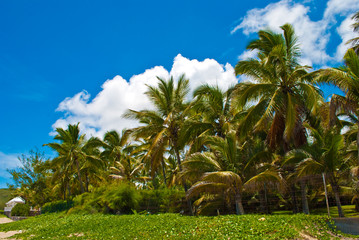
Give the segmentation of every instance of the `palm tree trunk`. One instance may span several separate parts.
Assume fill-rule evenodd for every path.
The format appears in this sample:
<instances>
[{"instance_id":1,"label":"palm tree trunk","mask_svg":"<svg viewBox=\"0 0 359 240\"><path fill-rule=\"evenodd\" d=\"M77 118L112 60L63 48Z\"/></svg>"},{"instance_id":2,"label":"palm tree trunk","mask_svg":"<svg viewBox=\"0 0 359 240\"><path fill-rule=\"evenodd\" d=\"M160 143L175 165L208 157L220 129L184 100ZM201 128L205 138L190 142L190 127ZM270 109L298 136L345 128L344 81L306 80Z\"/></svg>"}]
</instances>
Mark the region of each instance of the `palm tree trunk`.
<instances>
[{"instance_id":1,"label":"palm tree trunk","mask_svg":"<svg viewBox=\"0 0 359 240\"><path fill-rule=\"evenodd\" d=\"M303 213L308 214L309 214L309 209L307 195L306 196L307 191L307 187L305 182L306 181L302 179L300 182L301 184L301 191L302 203Z\"/></svg>"},{"instance_id":2,"label":"palm tree trunk","mask_svg":"<svg viewBox=\"0 0 359 240\"><path fill-rule=\"evenodd\" d=\"M78 174L78 178L80 186L81 193L84 193L85 192L84 189L82 180L81 175L79 163L78 159L75 157L76 166Z\"/></svg>"},{"instance_id":3,"label":"palm tree trunk","mask_svg":"<svg viewBox=\"0 0 359 240\"><path fill-rule=\"evenodd\" d=\"M293 184L295 183L291 184L291 196L293 207L292 212L293 210L294 215L295 214L299 212L297 200L296 193L295 184Z\"/></svg>"},{"instance_id":4,"label":"palm tree trunk","mask_svg":"<svg viewBox=\"0 0 359 240\"><path fill-rule=\"evenodd\" d=\"M87 193L89 190L88 191L89 187L89 177L87 171L85 174L85 188Z\"/></svg>"},{"instance_id":5,"label":"palm tree trunk","mask_svg":"<svg viewBox=\"0 0 359 240\"><path fill-rule=\"evenodd\" d=\"M264 214L266 213L266 209L265 196L264 196L265 194L263 189L262 188L259 192L259 194L260 208L259 206L260 213Z\"/></svg>"},{"instance_id":6,"label":"palm tree trunk","mask_svg":"<svg viewBox=\"0 0 359 240\"><path fill-rule=\"evenodd\" d=\"M167 186L166 175L165 168L165 164L163 158L162 159L161 163L162 161L162 167L164 182L165 186Z\"/></svg>"},{"instance_id":7,"label":"palm tree trunk","mask_svg":"<svg viewBox=\"0 0 359 240\"><path fill-rule=\"evenodd\" d=\"M240 193L237 193L235 197L236 207L236 211L237 215L243 215L245 214L244 209L242 203L242 199Z\"/></svg>"},{"instance_id":8,"label":"palm tree trunk","mask_svg":"<svg viewBox=\"0 0 359 240\"><path fill-rule=\"evenodd\" d=\"M344 212L343 212L340 200L340 195L339 186L333 177L331 177L331 183L332 189L334 193L335 198L337 207L338 209L338 213L339 217L344 217Z\"/></svg>"},{"instance_id":9,"label":"palm tree trunk","mask_svg":"<svg viewBox=\"0 0 359 240\"><path fill-rule=\"evenodd\" d=\"M264 193L265 205L265 209L267 214L271 214L270 203L269 205L267 194L267 187L265 182L264 185Z\"/></svg>"},{"instance_id":10,"label":"palm tree trunk","mask_svg":"<svg viewBox=\"0 0 359 240\"><path fill-rule=\"evenodd\" d=\"M179 152L177 146L177 145L174 141L173 143L173 149L174 147L177 162L180 172L182 172L182 168L181 163ZM192 205L190 200L188 199L187 198L187 203L188 207L190 210L191 215L194 215ZM188 189L184 179L182 179L182 183L185 191L186 193Z\"/></svg>"}]
</instances>

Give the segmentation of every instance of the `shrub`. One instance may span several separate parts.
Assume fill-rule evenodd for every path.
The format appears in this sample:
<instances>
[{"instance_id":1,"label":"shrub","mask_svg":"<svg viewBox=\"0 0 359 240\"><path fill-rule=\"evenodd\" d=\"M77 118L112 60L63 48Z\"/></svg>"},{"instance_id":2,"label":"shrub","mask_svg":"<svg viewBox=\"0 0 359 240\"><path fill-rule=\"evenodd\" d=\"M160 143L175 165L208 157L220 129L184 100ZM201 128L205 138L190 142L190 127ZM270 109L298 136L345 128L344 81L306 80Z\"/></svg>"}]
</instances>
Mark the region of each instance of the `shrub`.
<instances>
[{"instance_id":1,"label":"shrub","mask_svg":"<svg viewBox=\"0 0 359 240\"><path fill-rule=\"evenodd\" d=\"M142 198L140 204L140 210L144 210L148 211L152 213L165 212L178 212L187 207L183 204L185 204L185 194L183 190L179 190L175 188L170 189L166 188L159 188L161 189L149 190L142 190L140 191Z\"/></svg>"},{"instance_id":2,"label":"shrub","mask_svg":"<svg viewBox=\"0 0 359 240\"><path fill-rule=\"evenodd\" d=\"M44 213L48 213L59 212L68 210L74 206L72 205L74 205L72 200L60 200L58 201L50 202L43 205L41 210L43 214Z\"/></svg>"},{"instance_id":3,"label":"shrub","mask_svg":"<svg viewBox=\"0 0 359 240\"><path fill-rule=\"evenodd\" d=\"M28 205L19 203L17 204L12 208L11 213L12 216L29 216L30 211L30 207Z\"/></svg>"},{"instance_id":4,"label":"shrub","mask_svg":"<svg viewBox=\"0 0 359 240\"><path fill-rule=\"evenodd\" d=\"M71 213L98 213L127 214L132 213L132 210L137 210L141 197L140 193L136 190L134 186L124 183L114 183L112 184L106 185L96 189L91 193L85 193L74 198L75 207L68 212Z\"/></svg>"}]
</instances>

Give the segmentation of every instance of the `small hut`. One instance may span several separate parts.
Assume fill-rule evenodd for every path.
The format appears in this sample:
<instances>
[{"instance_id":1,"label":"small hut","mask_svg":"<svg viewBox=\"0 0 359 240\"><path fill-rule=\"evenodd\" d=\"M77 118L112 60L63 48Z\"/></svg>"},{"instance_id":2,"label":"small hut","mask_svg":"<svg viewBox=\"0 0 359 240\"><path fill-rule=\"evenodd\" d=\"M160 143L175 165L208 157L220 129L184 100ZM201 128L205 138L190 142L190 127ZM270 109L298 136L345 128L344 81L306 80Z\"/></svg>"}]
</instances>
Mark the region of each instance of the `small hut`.
<instances>
[{"instance_id":1,"label":"small hut","mask_svg":"<svg viewBox=\"0 0 359 240\"><path fill-rule=\"evenodd\" d=\"M25 204L25 200L23 198L19 197L16 197L12 199L6 203L6 207L4 209L4 214L8 216L9 218L11 215L11 211L14 206L19 203L21 204Z\"/></svg>"}]
</instances>

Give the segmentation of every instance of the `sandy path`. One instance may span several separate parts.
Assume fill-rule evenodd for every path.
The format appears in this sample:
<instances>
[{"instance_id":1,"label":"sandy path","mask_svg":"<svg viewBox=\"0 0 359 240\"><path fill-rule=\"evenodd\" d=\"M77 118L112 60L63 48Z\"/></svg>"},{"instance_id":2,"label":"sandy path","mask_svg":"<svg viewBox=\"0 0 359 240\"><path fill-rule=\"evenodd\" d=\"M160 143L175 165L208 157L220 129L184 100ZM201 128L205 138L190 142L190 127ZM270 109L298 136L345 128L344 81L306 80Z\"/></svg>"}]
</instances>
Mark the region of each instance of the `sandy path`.
<instances>
[{"instance_id":1,"label":"sandy path","mask_svg":"<svg viewBox=\"0 0 359 240\"><path fill-rule=\"evenodd\" d=\"M0 232L0 239L6 239L11 240L7 238L10 237L18 233L20 233L20 231L9 231L7 232ZM0 218L0 224L9 223L7 222L11 222L14 221L8 218Z\"/></svg>"}]
</instances>

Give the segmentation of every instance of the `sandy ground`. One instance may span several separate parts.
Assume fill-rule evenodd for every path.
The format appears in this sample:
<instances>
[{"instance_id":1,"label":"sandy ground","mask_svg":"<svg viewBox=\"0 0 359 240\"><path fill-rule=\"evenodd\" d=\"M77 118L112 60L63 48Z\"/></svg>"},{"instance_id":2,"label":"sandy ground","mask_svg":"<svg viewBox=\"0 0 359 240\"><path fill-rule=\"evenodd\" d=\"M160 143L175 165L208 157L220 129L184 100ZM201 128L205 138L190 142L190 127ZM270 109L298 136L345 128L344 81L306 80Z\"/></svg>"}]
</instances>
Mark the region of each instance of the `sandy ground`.
<instances>
[{"instance_id":1,"label":"sandy ground","mask_svg":"<svg viewBox=\"0 0 359 240\"><path fill-rule=\"evenodd\" d=\"M10 231L6 232L0 232L0 239L6 239L11 240L8 238L18 233L21 233L18 231ZM0 218L0 224L9 223L7 222L12 222L12 220L8 218Z\"/></svg>"}]
</instances>

